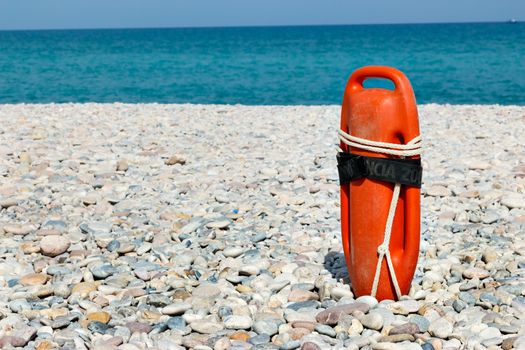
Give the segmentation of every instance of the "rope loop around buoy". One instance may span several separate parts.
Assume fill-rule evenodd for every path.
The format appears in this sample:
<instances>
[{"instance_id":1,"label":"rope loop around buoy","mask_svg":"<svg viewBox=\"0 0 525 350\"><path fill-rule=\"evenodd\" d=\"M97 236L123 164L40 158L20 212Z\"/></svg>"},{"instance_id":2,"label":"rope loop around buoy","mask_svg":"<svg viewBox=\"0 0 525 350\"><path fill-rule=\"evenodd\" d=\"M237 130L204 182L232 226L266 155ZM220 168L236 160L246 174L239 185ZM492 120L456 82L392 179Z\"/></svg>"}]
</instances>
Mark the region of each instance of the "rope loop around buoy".
<instances>
[{"instance_id":1,"label":"rope loop around buoy","mask_svg":"<svg viewBox=\"0 0 525 350\"><path fill-rule=\"evenodd\" d=\"M402 158L407 157L421 155L422 149L422 143L421 136L416 137L405 144L399 144L375 141L357 137L349 134L339 129L339 137L341 142L349 146L373 152L389 155L394 155ZM383 259L386 259L388 270L392 278L397 298L399 299L402 295L396 275L389 248L393 223L401 189L401 183L396 181L385 226L383 242L377 247L378 260L370 295L376 297Z\"/></svg>"}]
</instances>

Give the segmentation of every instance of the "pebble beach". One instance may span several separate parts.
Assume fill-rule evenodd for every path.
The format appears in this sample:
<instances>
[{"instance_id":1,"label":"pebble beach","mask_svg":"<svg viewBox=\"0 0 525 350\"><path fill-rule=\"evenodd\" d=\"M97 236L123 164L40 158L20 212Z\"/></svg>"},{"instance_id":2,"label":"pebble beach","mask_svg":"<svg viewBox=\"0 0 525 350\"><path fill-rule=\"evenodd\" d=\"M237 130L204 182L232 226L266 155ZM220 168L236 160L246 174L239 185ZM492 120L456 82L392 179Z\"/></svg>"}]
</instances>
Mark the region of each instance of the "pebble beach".
<instances>
[{"instance_id":1,"label":"pebble beach","mask_svg":"<svg viewBox=\"0 0 525 350\"><path fill-rule=\"evenodd\" d=\"M525 107L486 105L419 105L421 131L424 144L420 257L410 293L399 301L380 301L368 296L357 297L352 293L342 251L339 217L339 189L335 156L340 106L259 106L136 104L34 104L0 105L0 348L48 349L135 350L149 349L240 350L407 349L411 350L478 349L525 349Z\"/></svg>"}]
</instances>

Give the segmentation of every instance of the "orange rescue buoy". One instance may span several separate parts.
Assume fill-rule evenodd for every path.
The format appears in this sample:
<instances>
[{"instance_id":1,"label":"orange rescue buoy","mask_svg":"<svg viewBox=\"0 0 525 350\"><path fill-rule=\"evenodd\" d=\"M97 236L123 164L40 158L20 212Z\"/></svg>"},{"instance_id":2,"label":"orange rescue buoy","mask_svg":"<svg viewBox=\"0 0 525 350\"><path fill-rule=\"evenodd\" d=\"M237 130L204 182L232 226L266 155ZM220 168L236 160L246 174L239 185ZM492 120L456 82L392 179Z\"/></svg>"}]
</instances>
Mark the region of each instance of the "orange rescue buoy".
<instances>
[{"instance_id":1,"label":"orange rescue buoy","mask_svg":"<svg viewBox=\"0 0 525 350\"><path fill-rule=\"evenodd\" d=\"M417 263L419 251L420 231L421 142L416 101L410 82L402 72L394 68L378 66L368 66L356 70L349 79L343 98L340 126L341 151L338 155L338 167L341 183L341 222L343 247L353 292L358 296L372 295L379 299L398 299L402 295L408 294ZM362 83L369 78L383 78L394 82L394 90L378 88L365 88Z\"/></svg>"}]
</instances>

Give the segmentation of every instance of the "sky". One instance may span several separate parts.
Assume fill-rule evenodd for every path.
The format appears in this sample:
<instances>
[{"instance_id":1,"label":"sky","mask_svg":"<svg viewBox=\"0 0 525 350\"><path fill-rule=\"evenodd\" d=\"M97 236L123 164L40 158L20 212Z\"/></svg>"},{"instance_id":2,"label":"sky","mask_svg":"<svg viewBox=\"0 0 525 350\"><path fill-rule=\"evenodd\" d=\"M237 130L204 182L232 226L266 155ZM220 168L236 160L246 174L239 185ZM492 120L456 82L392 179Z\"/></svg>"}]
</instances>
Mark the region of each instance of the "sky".
<instances>
[{"instance_id":1,"label":"sky","mask_svg":"<svg viewBox=\"0 0 525 350\"><path fill-rule=\"evenodd\" d=\"M0 29L35 29L110 28L189 27L289 25L358 24L391 23L466 22L505 21L510 19L525 20L525 0L0 0Z\"/></svg>"}]
</instances>

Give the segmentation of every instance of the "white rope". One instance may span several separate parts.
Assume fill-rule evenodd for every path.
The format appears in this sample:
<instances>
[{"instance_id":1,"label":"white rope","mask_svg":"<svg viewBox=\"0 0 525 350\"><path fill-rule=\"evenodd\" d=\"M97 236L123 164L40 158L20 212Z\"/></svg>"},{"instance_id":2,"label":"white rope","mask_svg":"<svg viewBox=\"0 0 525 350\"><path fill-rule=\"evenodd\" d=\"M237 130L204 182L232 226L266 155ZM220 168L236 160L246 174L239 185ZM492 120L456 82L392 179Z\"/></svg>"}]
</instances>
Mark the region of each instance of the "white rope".
<instances>
[{"instance_id":1,"label":"white rope","mask_svg":"<svg viewBox=\"0 0 525 350\"><path fill-rule=\"evenodd\" d=\"M349 146L384 154L402 156L411 156L420 155L421 151L421 136L416 137L408 143L404 145L400 144L372 141L353 136L339 129L339 137L342 142Z\"/></svg>"},{"instance_id":2,"label":"white rope","mask_svg":"<svg viewBox=\"0 0 525 350\"><path fill-rule=\"evenodd\" d=\"M374 278L371 290L371 296L375 297L377 292L383 259L386 259L388 269L392 278L397 298L399 299L402 295L396 275L389 249L393 222L400 192L401 184L396 183L394 188L384 232L384 238L382 244L378 247L377 251L379 255ZM406 144L398 144L374 141L369 140L353 136L339 129L339 137L342 142L350 146L374 152L404 157L409 156L421 155L421 136L417 136Z\"/></svg>"}]
</instances>

